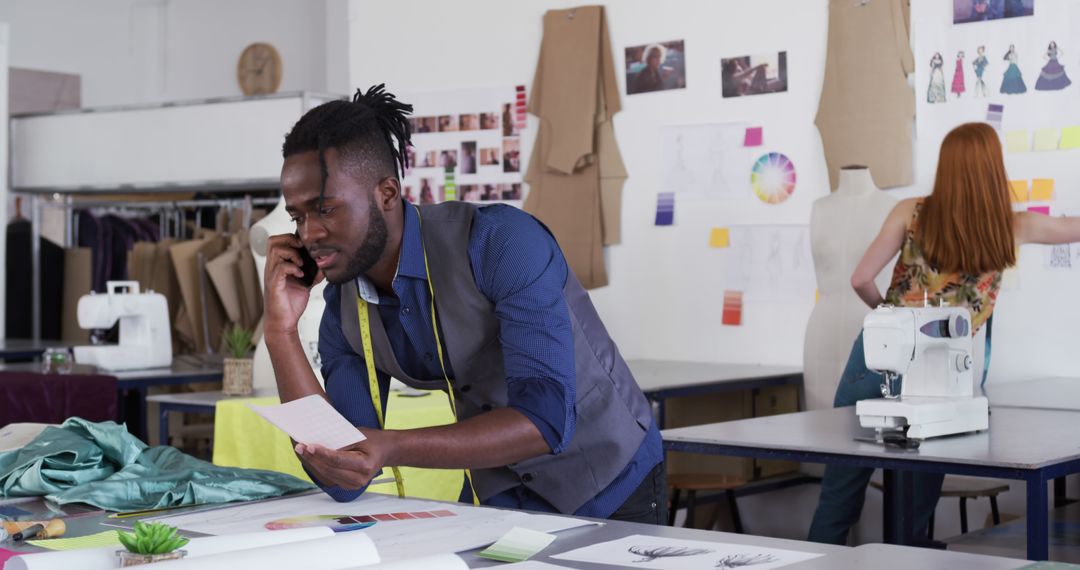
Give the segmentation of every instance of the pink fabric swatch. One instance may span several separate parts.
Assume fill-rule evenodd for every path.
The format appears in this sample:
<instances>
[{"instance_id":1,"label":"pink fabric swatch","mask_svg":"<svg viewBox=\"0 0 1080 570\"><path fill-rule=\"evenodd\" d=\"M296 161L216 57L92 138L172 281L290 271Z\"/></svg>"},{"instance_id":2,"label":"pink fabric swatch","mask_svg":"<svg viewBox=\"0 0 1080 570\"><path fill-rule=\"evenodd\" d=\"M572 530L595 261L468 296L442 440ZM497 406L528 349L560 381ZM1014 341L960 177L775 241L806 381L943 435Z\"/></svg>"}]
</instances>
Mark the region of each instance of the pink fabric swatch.
<instances>
[{"instance_id":1,"label":"pink fabric swatch","mask_svg":"<svg viewBox=\"0 0 1080 570\"><path fill-rule=\"evenodd\" d=\"M763 127L748 127L745 132L744 145L746 147L754 147L761 146L763 141Z\"/></svg>"}]
</instances>

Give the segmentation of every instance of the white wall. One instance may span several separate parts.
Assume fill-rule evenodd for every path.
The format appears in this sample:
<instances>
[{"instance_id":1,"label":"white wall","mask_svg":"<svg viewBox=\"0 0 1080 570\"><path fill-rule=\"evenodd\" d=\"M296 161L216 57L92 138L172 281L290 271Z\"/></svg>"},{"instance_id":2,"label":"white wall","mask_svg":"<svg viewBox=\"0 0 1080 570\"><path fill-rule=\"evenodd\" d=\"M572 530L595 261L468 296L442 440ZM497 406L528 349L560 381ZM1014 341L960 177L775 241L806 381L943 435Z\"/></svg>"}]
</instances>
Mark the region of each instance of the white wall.
<instances>
[{"instance_id":1,"label":"white wall","mask_svg":"<svg viewBox=\"0 0 1080 570\"><path fill-rule=\"evenodd\" d=\"M600 2L606 6L617 68L623 69L623 47L685 38L688 90L625 96L625 78L619 75L624 110L615 119L617 138L629 171L622 211L623 244L607 249L611 285L590 293L609 330L626 357L801 364L804 328L813 302L749 303L744 308L742 328L720 326L723 276L715 253L706 247L709 228L753 218L761 221L758 210L732 209L720 203L677 196L674 229L653 227L656 194L660 190L657 129L669 124L745 121L765 126L766 150L790 155L799 171L794 198L769 212L785 222L809 223L810 202L829 193L820 139L813 124L824 72L829 0L673 0L659 4L642 0ZM456 0L448 3L401 0L393 3L355 0L350 70L352 88L384 82L396 93L531 83L540 44L542 15L548 9L568 8L581 3L567 0ZM993 369L1002 380L1038 373L1075 374L1076 351L1069 348L1079 308L1068 291L1075 291L1075 277L1041 274L1041 251L1024 247L1020 290L1002 292L996 328ZM788 50L789 93L723 100L720 95L719 58L755 53ZM815 485L739 500L750 532L804 539L819 489ZM889 191L898 198L929 193L942 132L916 142L916 185ZM880 493L871 491L859 530L858 541L880 541ZM956 499L942 501L938 510L938 537L959 533ZM1012 481L1013 491L1002 500L1004 512L1023 513L1024 484ZM969 503L972 527L978 527L988 511L986 501ZM914 2L918 18L944 0ZM536 119L530 115L526 139L535 135ZM1054 312L1069 297L1077 309ZM1010 163L1018 178L1035 176ZM916 97L925 96L925 84L916 88Z\"/></svg>"},{"instance_id":2,"label":"white wall","mask_svg":"<svg viewBox=\"0 0 1080 570\"><path fill-rule=\"evenodd\" d=\"M808 224L811 201L829 192L819 138L813 124L823 72L827 7L826 0L674 1L662 5L636 0L606 3L616 67L623 70L623 47L658 41L685 39L688 89L623 97L623 111L614 118L617 136L629 173L623 201L623 244L608 249L610 286L590 293L619 347L627 356L801 364L803 329L814 299L782 304L749 303L744 309L743 327L721 327L722 285L717 251L707 248L710 227L737 223L751 216L761 216L762 208L731 207L715 200L676 197L676 228L653 227L659 180L657 133L660 125L744 121L765 126L766 149L784 152L797 164L799 183L793 198L767 213ZM472 0L438 3L410 0L388 4L360 0L353 32L352 81L355 87L384 82L396 93L484 86L531 84L542 33L541 18L546 9L572 7L578 2L551 0L516 1ZM720 57L788 50L789 93L720 100ZM535 118L530 116L528 139L535 134ZM625 94L624 77L620 72L619 86Z\"/></svg>"},{"instance_id":3,"label":"white wall","mask_svg":"<svg viewBox=\"0 0 1080 570\"><path fill-rule=\"evenodd\" d=\"M11 66L81 74L84 106L94 106L178 100L241 94L236 78L236 62L245 45L257 41L271 42L282 56L284 73L280 90L327 90L330 71L325 63L327 26L344 26L346 22L327 18L327 0L96 0L92 3L78 0L6 0L0 4L0 20L11 24Z\"/></svg>"}]
</instances>

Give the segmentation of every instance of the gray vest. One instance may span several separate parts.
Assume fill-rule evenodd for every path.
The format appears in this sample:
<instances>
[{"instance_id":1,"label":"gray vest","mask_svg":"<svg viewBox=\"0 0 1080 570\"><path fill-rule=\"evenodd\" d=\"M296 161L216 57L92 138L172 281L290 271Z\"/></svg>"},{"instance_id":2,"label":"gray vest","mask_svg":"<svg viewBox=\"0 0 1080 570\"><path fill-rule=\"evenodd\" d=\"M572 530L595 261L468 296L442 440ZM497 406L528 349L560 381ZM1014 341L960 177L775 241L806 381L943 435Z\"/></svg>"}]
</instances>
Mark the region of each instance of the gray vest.
<instances>
[{"instance_id":1,"label":"gray vest","mask_svg":"<svg viewBox=\"0 0 1080 570\"><path fill-rule=\"evenodd\" d=\"M504 467L473 470L473 480L481 501L519 485L525 485L563 513L572 513L612 483L636 452L653 420L649 405L575 275L569 269L564 291L573 329L576 382L576 424L572 440L562 453L544 455ZM452 382L461 420L494 408L506 406L508 401L499 328L492 302L479 291L475 283L467 250L475 205L461 202L451 202L421 208L422 234L435 290L437 316L455 378ZM445 390L445 381L419 381L405 374L399 366L375 307L370 308L375 368L417 389ZM341 289L341 320L344 335L357 355L363 356L357 314L357 288L352 280Z\"/></svg>"}]
</instances>

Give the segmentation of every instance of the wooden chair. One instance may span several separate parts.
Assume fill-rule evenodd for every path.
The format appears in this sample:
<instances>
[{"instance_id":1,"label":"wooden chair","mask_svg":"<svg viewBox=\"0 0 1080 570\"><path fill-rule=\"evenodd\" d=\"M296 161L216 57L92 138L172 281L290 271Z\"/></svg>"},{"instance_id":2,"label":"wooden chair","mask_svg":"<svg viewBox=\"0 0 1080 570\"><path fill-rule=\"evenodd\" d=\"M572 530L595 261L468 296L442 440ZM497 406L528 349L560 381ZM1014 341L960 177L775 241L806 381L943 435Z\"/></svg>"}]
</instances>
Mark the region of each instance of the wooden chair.
<instances>
[{"instance_id":1,"label":"wooden chair","mask_svg":"<svg viewBox=\"0 0 1080 570\"><path fill-rule=\"evenodd\" d=\"M667 484L672 493L671 504L669 511L669 526L674 526L681 492L686 490L687 511L686 526L693 524L696 504L697 491L714 492L721 491L725 493L732 518L735 533L743 533L741 521L734 492L735 489L746 484L746 480L734 476L705 473L689 473L685 474L667 474Z\"/></svg>"},{"instance_id":2,"label":"wooden chair","mask_svg":"<svg viewBox=\"0 0 1080 570\"><path fill-rule=\"evenodd\" d=\"M998 495L1009 490L1009 485L999 480L992 479L947 475L944 480L941 497L959 497L961 534L965 534L969 531L967 507L967 500L988 497L990 502L992 522L995 526L1001 523L997 499ZM932 539L934 535L934 518L932 514L928 524L928 536ZM883 490L882 484L873 480L870 485L879 490Z\"/></svg>"}]
</instances>

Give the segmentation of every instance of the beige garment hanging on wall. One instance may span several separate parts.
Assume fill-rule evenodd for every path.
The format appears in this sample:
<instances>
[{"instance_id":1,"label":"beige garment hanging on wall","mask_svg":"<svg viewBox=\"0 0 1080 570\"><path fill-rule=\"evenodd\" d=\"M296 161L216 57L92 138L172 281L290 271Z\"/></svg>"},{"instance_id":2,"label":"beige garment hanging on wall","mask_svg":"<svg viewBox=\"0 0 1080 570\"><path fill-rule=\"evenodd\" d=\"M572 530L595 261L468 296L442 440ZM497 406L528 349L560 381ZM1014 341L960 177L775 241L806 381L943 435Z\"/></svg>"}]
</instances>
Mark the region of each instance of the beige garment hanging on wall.
<instances>
[{"instance_id":1,"label":"beige garment hanging on wall","mask_svg":"<svg viewBox=\"0 0 1080 570\"><path fill-rule=\"evenodd\" d=\"M590 6L566 10L548 11L544 17L544 36L529 103L529 111L540 118L540 127L525 178L530 187L524 208L547 224L559 242L571 268L586 288L600 287L608 283L601 246L619 243L622 186L627 175L616 143L611 118L620 108L613 58L602 6Z\"/></svg>"},{"instance_id":2,"label":"beige garment hanging on wall","mask_svg":"<svg viewBox=\"0 0 1080 570\"><path fill-rule=\"evenodd\" d=\"M870 2L834 1L830 2L828 47L825 76L816 122L823 144L832 190L837 187L840 167L852 164L867 165L879 187L886 188L913 184L913 124L915 111L914 92L908 85L906 75L913 72L914 64L909 42L909 0L879 0Z\"/></svg>"}]
</instances>

